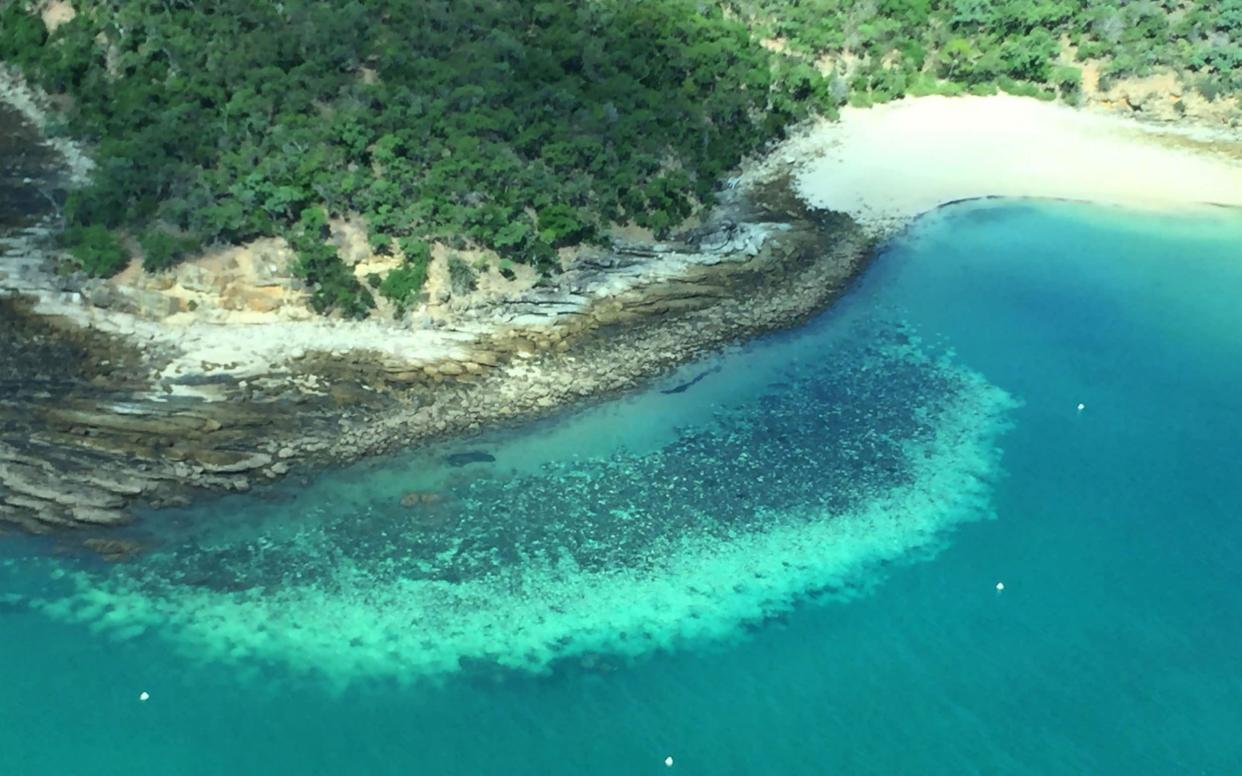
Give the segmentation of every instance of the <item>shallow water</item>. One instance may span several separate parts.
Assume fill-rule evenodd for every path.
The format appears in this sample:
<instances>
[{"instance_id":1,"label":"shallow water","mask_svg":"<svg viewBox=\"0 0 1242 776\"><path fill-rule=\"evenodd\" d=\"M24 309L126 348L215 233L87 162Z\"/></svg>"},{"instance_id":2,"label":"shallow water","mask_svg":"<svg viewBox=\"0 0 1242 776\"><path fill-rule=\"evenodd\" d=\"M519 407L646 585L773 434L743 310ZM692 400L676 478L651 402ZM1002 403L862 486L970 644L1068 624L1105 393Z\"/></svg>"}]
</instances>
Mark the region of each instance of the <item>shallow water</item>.
<instances>
[{"instance_id":1,"label":"shallow water","mask_svg":"<svg viewBox=\"0 0 1242 776\"><path fill-rule=\"evenodd\" d=\"M153 517L160 549L142 563L116 570L47 555L38 543L5 539L0 619L0 768L6 773L636 773L666 771L697 773L1232 773L1242 771L1242 441L1242 303L1242 216L1222 210L1165 216L1065 203L972 202L930 214L886 250L843 302L808 326L692 365L644 393L532 428L328 473L312 482ZM411 491L436 494L411 507L400 502Z\"/></svg>"}]
</instances>

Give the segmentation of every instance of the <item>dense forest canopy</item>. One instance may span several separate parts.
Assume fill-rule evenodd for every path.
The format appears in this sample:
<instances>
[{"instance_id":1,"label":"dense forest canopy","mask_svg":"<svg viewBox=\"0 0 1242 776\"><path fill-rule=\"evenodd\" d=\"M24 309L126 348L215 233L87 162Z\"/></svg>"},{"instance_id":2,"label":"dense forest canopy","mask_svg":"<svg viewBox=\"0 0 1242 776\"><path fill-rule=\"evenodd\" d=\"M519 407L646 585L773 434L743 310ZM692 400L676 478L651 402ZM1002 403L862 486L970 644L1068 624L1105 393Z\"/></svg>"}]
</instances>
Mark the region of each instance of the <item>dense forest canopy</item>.
<instances>
[{"instance_id":1,"label":"dense forest canopy","mask_svg":"<svg viewBox=\"0 0 1242 776\"><path fill-rule=\"evenodd\" d=\"M634 222L661 234L707 204L727 171L807 113L830 114L847 101L863 104L908 94L1008 91L1075 100L1080 76L1067 52L1106 59L1109 75L1143 74L1158 66L1176 66L1209 93L1242 89L1242 0L1107 2L1100 0L689 0L533 2L529 0L198 0L75 0L75 18L49 32L32 2L0 0L0 56L51 92L72 97L64 130L91 143L99 165L92 185L70 194L64 208L70 250L87 271L109 275L129 260L119 234L137 238L149 270L164 268L204 245L278 235L291 241L318 308L362 316L375 304L327 240L329 218L356 213L365 218L374 250L401 256L403 264L376 289L402 306L423 286L431 241L489 249L499 256L553 272L557 248L595 240L611 223Z\"/></svg>"},{"instance_id":2,"label":"dense forest canopy","mask_svg":"<svg viewBox=\"0 0 1242 776\"><path fill-rule=\"evenodd\" d=\"M1076 99L1081 73L1074 60L1101 59L1103 78L1149 74L1161 66L1180 73L1208 98L1242 90L1242 0L837 0L733 0L730 5L751 19L755 34L782 42L792 55L811 61L846 81L837 91L858 103L887 100L913 93L991 93L1000 88L1013 92Z\"/></svg>"}]
</instances>

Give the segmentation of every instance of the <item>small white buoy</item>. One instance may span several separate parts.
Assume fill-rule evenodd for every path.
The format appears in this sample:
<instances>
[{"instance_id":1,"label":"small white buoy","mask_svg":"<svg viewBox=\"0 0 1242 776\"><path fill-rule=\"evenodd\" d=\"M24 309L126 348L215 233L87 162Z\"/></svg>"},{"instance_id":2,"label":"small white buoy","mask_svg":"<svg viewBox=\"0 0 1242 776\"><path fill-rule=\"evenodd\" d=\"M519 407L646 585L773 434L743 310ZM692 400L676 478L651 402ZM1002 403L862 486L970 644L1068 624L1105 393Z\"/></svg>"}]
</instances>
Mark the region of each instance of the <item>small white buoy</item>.
<instances>
[{"instance_id":1,"label":"small white buoy","mask_svg":"<svg viewBox=\"0 0 1242 776\"><path fill-rule=\"evenodd\" d=\"M1081 412L1085 410L1086 406L1084 403L1079 403L1077 406L1077 412Z\"/></svg>"},{"instance_id":2,"label":"small white buoy","mask_svg":"<svg viewBox=\"0 0 1242 776\"><path fill-rule=\"evenodd\" d=\"M668 767L672 767L674 763L674 760L672 756L667 756L664 760L664 764Z\"/></svg>"},{"instance_id":3,"label":"small white buoy","mask_svg":"<svg viewBox=\"0 0 1242 776\"><path fill-rule=\"evenodd\" d=\"M996 582L995 588L997 592L1003 592L1005 586L1003 582Z\"/></svg>"},{"instance_id":4,"label":"small white buoy","mask_svg":"<svg viewBox=\"0 0 1242 776\"><path fill-rule=\"evenodd\" d=\"M144 691L140 693L139 698L140 701L145 702L149 700L150 696L148 692Z\"/></svg>"}]
</instances>

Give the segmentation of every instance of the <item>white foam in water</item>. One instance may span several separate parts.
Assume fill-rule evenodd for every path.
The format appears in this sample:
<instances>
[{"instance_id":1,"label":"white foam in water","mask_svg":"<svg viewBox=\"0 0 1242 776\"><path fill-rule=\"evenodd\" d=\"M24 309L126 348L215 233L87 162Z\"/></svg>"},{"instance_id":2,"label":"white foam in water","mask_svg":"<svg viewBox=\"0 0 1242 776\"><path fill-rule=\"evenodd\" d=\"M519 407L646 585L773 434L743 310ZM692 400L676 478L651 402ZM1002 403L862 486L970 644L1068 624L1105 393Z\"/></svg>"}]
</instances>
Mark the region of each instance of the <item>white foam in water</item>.
<instances>
[{"instance_id":1,"label":"white foam in water","mask_svg":"<svg viewBox=\"0 0 1242 776\"><path fill-rule=\"evenodd\" d=\"M524 559L487 576L457 581L381 577L342 560L329 580L233 592L133 578L121 572L101 578L74 571L75 595L43 604L48 612L126 638L151 630L175 641L189 654L208 661L276 661L298 672L321 674L342 683L361 677L440 675L458 671L464 661L483 661L514 669L545 671L557 659L599 653L628 656L731 637L743 626L785 611L811 593L864 583L881 563L920 549L935 549L947 528L989 515L990 480L998 471L1000 454L994 443L1015 403L1005 392L962 368L939 364L964 386L948 401L929 410L935 432L903 444L912 476L841 514L829 514L816 505L756 513L761 530L739 531L726 538L692 534L651 548L633 564L599 570L584 570L571 560Z\"/></svg>"}]
</instances>

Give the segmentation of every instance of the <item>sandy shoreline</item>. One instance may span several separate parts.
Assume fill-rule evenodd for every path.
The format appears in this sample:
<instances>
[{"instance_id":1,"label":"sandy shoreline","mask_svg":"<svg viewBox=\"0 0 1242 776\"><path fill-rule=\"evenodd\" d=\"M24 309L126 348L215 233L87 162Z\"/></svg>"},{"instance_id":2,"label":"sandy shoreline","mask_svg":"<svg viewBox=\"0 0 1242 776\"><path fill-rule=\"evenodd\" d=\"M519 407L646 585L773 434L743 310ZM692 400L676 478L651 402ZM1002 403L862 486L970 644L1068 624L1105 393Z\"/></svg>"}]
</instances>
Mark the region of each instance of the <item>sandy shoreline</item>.
<instances>
[{"instance_id":1,"label":"sandy shoreline","mask_svg":"<svg viewBox=\"0 0 1242 776\"><path fill-rule=\"evenodd\" d=\"M846 108L837 123L820 122L799 132L771 157L776 163L794 165L797 189L810 206L846 213L875 233L887 233L925 212L953 201L991 196L1057 198L1165 210L1204 204L1242 206L1242 134L1199 128L1143 124L1119 117L1026 98L1001 95L986 97L937 97L911 98L867 109Z\"/></svg>"}]
</instances>

